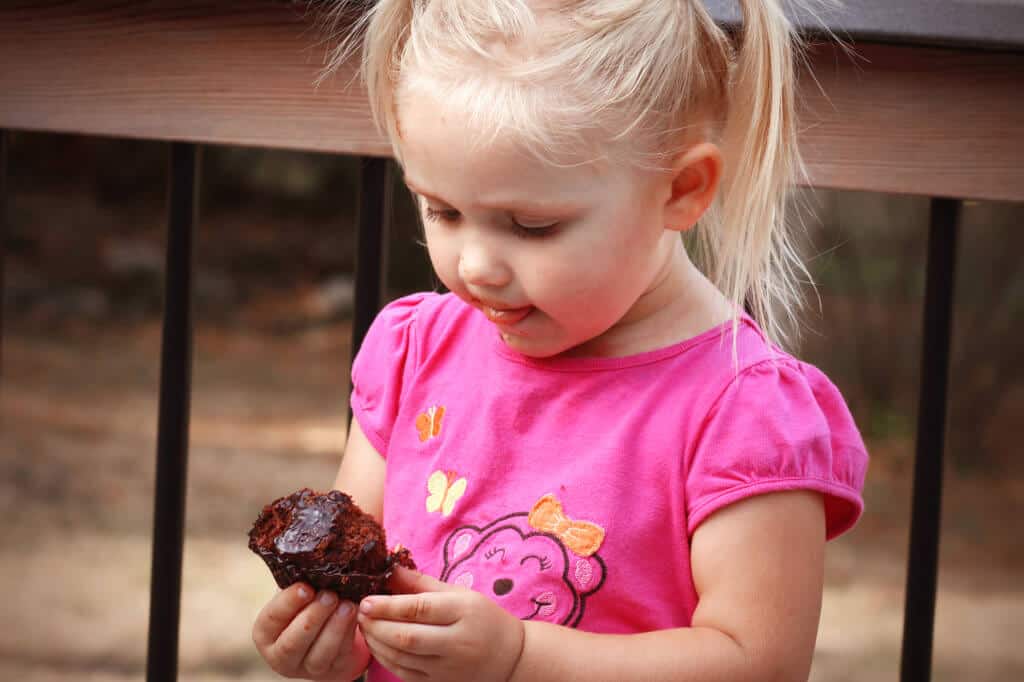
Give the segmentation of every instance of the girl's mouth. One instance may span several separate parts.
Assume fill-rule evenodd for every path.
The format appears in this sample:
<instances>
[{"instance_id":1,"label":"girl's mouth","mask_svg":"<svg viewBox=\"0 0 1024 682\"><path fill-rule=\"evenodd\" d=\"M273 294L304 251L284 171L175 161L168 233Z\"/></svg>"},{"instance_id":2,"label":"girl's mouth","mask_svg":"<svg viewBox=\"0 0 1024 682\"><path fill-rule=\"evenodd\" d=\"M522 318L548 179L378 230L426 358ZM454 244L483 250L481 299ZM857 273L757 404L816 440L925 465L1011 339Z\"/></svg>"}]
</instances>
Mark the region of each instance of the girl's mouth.
<instances>
[{"instance_id":1,"label":"girl's mouth","mask_svg":"<svg viewBox=\"0 0 1024 682\"><path fill-rule=\"evenodd\" d=\"M508 309L496 309L485 305L480 308L487 318L493 323L501 327L511 327L521 321L533 311L533 306L525 306L520 308Z\"/></svg>"}]
</instances>

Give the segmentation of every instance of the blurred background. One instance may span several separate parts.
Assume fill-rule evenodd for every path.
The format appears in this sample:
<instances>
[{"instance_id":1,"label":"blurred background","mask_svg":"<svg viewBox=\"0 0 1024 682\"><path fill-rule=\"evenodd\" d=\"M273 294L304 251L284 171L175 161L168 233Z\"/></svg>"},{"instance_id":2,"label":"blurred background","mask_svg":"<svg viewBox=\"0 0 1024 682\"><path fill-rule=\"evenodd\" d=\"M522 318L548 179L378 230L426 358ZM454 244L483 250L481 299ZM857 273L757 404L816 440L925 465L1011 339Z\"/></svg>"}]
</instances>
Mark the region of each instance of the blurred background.
<instances>
[{"instance_id":1,"label":"blurred background","mask_svg":"<svg viewBox=\"0 0 1024 682\"><path fill-rule=\"evenodd\" d=\"M0 386L0 513L6 521L0 552L0 579L7 589L0 638L0 680L142 680L145 669L165 226L168 145L160 142L18 132L11 135L2 382ZM303 486L330 487L346 437L358 160L339 156L208 145L202 151L200 222L195 243L195 340L181 637L180 680L275 680L250 643L251 621L276 588L265 565L246 548L246 533L264 503ZM867 511L856 529L829 545L826 594L812 679L818 682L896 680L899 668L917 399L928 198L833 191L805 191L800 197L817 215L808 221L806 248L819 291L811 294L797 355L821 367L843 391L873 454L865 492ZM957 268L949 429L936 622L934 680L991 682L1024 679L1024 651L1016 641L1024 623L1024 551L1017 521L1024 516L1024 458L1020 457L1024 401L1024 366L1014 358L1024 331L1024 205L969 201L964 207ZM392 234L389 297L434 286L408 196L399 189Z\"/></svg>"}]
</instances>

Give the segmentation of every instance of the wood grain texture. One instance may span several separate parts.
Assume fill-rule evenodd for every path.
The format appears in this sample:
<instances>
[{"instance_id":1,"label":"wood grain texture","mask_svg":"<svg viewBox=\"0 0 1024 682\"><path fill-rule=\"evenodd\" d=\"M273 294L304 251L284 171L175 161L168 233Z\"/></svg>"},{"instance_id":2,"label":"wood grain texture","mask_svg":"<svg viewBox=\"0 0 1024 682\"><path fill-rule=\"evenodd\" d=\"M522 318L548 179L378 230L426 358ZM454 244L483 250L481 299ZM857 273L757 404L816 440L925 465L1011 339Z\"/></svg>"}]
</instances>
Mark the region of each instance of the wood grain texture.
<instances>
[{"instance_id":1,"label":"wood grain texture","mask_svg":"<svg viewBox=\"0 0 1024 682\"><path fill-rule=\"evenodd\" d=\"M345 70L316 90L313 85L328 49L300 3L255 0L226 2L7 2L0 5L0 127L375 155L390 155L390 146L373 128L363 90L357 83L345 89L352 72ZM984 199L1024 200L1024 55L863 44L854 59L827 44L814 49L810 62L821 89L805 71L801 84L804 151L815 186Z\"/></svg>"},{"instance_id":2,"label":"wood grain texture","mask_svg":"<svg viewBox=\"0 0 1024 682\"><path fill-rule=\"evenodd\" d=\"M1024 200L1024 55L871 45L860 45L852 58L831 45L818 47L810 54L811 72L804 71L801 80L801 143L814 184L847 189L1000 200Z\"/></svg>"},{"instance_id":3,"label":"wood grain texture","mask_svg":"<svg viewBox=\"0 0 1024 682\"><path fill-rule=\"evenodd\" d=\"M0 5L0 125L15 128L380 155L390 154L390 147L375 133L361 88L342 89L352 72L341 73L316 90L313 84L323 64L326 48L300 4L247 0L243 2L30 2Z\"/></svg>"}]
</instances>

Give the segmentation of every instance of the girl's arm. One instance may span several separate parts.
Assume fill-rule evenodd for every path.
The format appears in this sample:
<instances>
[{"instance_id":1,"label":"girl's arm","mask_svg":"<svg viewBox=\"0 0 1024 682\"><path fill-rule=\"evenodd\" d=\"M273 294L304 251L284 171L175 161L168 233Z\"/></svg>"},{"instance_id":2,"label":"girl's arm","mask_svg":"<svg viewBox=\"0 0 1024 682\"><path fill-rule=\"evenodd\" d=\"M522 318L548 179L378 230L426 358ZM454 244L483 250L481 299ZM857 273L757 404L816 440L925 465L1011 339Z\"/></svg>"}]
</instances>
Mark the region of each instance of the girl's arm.
<instances>
[{"instance_id":1,"label":"girl's arm","mask_svg":"<svg viewBox=\"0 0 1024 682\"><path fill-rule=\"evenodd\" d=\"M821 494L805 492L782 492L761 495L729 506L709 517L695 533L691 544L691 568L700 599L690 627L627 635L601 635L536 621L521 622L484 595L408 571L398 570L393 586L403 595L368 598L362 602L359 618L366 641L378 661L407 682L438 680L490 680L532 682L575 680L620 682L628 680L692 682L806 681L816 637L823 584L825 525Z\"/></svg>"},{"instance_id":2,"label":"girl's arm","mask_svg":"<svg viewBox=\"0 0 1024 682\"><path fill-rule=\"evenodd\" d=\"M386 467L384 458L376 450L367 438L355 418L351 418L348 439L334 484L334 489L347 493L364 512L374 517L379 523L382 519L383 497Z\"/></svg>"},{"instance_id":3,"label":"girl's arm","mask_svg":"<svg viewBox=\"0 0 1024 682\"><path fill-rule=\"evenodd\" d=\"M821 494L799 491L761 495L738 502L714 514L698 528L692 539L691 566L700 601L690 627L633 635L597 635L539 622L526 622L523 650L512 680L661 680L688 681L807 680L816 637L822 597L825 532L823 504Z\"/></svg>"}]
</instances>

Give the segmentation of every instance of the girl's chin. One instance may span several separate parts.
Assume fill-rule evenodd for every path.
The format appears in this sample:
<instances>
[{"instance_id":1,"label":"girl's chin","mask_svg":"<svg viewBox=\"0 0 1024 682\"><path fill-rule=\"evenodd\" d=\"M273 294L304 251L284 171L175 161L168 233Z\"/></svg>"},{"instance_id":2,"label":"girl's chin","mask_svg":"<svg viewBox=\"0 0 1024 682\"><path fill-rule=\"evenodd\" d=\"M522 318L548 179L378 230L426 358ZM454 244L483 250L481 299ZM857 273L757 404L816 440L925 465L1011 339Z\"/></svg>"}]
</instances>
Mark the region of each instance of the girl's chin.
<instances>
[{"instance_id":1,"label":"girl's chin","mask_svg":"<svg viewBox=\"0 0 1024 682\"><path fill-rule=\"evenodd\" d=\"M551 358L565 352L566 349L560 346L556 346L542 339L534 337L527 337L506 332L499 330L500 336L507 347L525 356L537 359Z\"/></svg>"}]
</instances>

